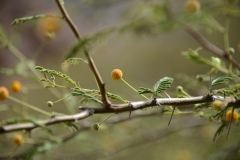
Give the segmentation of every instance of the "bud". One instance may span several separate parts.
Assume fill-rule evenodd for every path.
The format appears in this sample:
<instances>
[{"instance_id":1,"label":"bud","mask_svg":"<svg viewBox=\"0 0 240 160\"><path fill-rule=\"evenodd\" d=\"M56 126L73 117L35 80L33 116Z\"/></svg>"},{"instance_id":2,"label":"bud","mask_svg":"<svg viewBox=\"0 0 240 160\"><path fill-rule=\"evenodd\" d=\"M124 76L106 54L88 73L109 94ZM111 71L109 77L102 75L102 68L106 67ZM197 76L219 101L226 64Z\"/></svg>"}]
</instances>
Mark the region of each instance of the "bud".
<instances>
[{"instance_id":1,"label":"bud","mask_svg":"<svg viewBox=\"0 0 240 160\"><path fill-rule=\"evenodd\" d=\"M47 104L48 107L52 107L53 106L53 102L52 101L48 101Z\"/></svg>"},{"instance_id":2,"label":"bud","mask_svg":"<svg viewBox=\"0 0 240 160\"><path fill-rule=\"evenodd\" d=\"M95 131L99 130L100 126L100 125L96 123L94 124L93 124L91 128Z\"/></svg>"}]
</instances>

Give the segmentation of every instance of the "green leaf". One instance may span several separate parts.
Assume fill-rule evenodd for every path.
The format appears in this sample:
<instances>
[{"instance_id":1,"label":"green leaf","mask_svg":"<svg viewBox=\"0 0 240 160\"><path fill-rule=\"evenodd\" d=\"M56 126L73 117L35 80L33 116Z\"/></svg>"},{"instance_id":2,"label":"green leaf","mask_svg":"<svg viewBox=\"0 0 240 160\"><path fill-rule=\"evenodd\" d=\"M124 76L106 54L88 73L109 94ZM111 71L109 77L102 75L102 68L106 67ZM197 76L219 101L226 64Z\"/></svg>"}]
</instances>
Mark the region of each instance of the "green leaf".
<instances>
[{"instance_id":1,"label":"green leaf","mask_svg":"<svg viewBox=\"0 0 240 160\"><path fill-rule=\"evenodd\" d=\"M106 29L96 33L90 36L85 37L83 38L74 45L73 46L66 54L66 59L67 59L74 56L79 52L84 50L87 46L88 45L95 42L100 39L101 39L116 29L114 28L108 28L110 29Z\"/></svg>"},{"instance_id":2,"label":"green leaf","mask_svg":"<svg viewBox=\"0 0 240 160\"><path fill-rule=\"evenodd\" d=\"M75 87L74 92L70 93L74 96L79 96L79 95L89 99L97 103L102 104L102 101L101 101L97 98L92 95L85 92L85 91L78 88L76 88Z\"/></svg>"},{"instance_id":3,"label":"green leaf","mask_svg":"<svg viewBox=\"0 0 240 160\"><path fill-rule=\"evenodd\" d=\"M52 77L52 75L53 75L58 77L66 81L67 81L73 85L76 86L76 82L70 78L70 77L65 74L62 73L58 71L46 69L40 66L36 66L35 69L41 72L47 74L45 73L50 73Z\"/></svg>"},{"instance_id":4,"label":"green leaf","mask_svg":"<svg viewBox=\"0 0 240 160\"><path fill-rule=\"evenodd\" d=\"M112 99L118 100L124 102L126 102L123 98L118 95L108 92L107 93L107 97L111 98Z\"/></svg>"},{"instance_id":5,"label":"green leaf","mask_svg":"<svg viewBox=\"0 0 240 160\"><path fill-rule=\"evenodd\" d=\"M74 65L79 64L80 60L81 61L87 64L88 64L88 61L84 59L80 58L70 58L66 60L63 62L63 65L71 65L69 64Z\"/></svg>"},{"instance_id":6,"label":"green leaf","mask_svg":"<svg viewBox=\"0 0 240 160\"><path fill-rule=\"evenodd\" d=\"M211 57L211 60L206 59L199 55L198 52L201 48L199 48L195 50L189 49L188 51L182 52L182 55L189 59L193 60L195 62L200 64L204 64L215 68L218 69L222 69L222 70L226 69L222 66L221 65L221 60L219 58L215 57Z\"/></svg>"},{"instance_id":7,"label":"green leaf","mask_svg":"<svg viewBox=\"0 0 240 160\"><path fill-rule=\"evenodd\" d=\"M198 51L202 48L199 48L195 50L189 49L189 50L182 53L182 55L189 59L190 59L197 63L204 64L212 66L212 65L211 61L208 60L202 57L198 54Z\"/></svg>"},{"instance_id":8,"label":"green leaf","mask_svg":"<svg viewBox=\"0 0 240 160\"><path fill-rule=\"evenodd\" d=\"M78 128L73 122L67 122L63 123L65 127L69 128L67 129L74 132L75 132L79 129Z\"/></svg>"},{"instance_id":9,"label":"green leaf","mask_svg":"<svg viewBox=\"0 0 240 160\"><path fill-rule=\"evenodd\" d=\"M223 84L223 83L233 79L233 77L231 76L222 76L224 77L220 77L212 81L212 86L219 85L219 84Z\"/></svg>"},{"instance_id":10,"label":"green leaf","mask_svg":"<svg viewBox=\"0 0 240 160\"><path fill-rule=\"evenodd\" d=\"M169 77L165 77L161 79L154 85L153 91L154 89L154 92L159 93L163 92L164 91L169 88L170 88L171 83L172 85L173 80L174 79Z\"/></svg>"},{"instance_id":11,"label":"green leaf","mask_svg":"<svg viewBox=\"0 0 240 160\"><path fill-rule=\"evenodd\" d=\"M19 18L14 20L11 24L12 25L20 24L23 23L28 22L32 20L36 20L37 19L50 17L57 18L62 18L58 16L50 15L41 14L39 15L31 16Z\"/></svg>"},{"instance_id":12,"label":"green leaf","mask_svg":"<svg viewBox=\"0 0 240 160\"><path fill-rule=\"evenodd\" d=\"M222 124L217 130L214 135L214 136L213 140L214 142L217 137L218 136L222 133L225 127L227 127L228 123L224 122Z\"/></svg>"},{"instance_id":13,"label":"green leaf","mask_svg":"<svg viewBox=\"0 0 240 160\"><path fill-rule=\"evenodd\" d=\"M239 17L240 17L240 8L237 6L232 6L228 5L228 6L221 7L216 10L216 12L222 15L228 16Z\"/></svg>"},{"instance_id":14,"label":"green leaf","mask_svg":"<svg viewBox=\"0 0 240 160\"><path fill-rule=\"evenodd\" d=\"M138 91L139 94L154 93L154 91L148 88L140 87L140 89Z\"/></svg>"},{"instance_id":15,"label":"green leaf","mask_svg":"<svg viewBox=\"0 0 240 160\"><path fill-rule=\"evenodd\" d=\"M216 30L222 33L225 31L224 27L213 18L212 15L206 13L202 11L199 12L195 14L185 14L181 15L178 17L180 20L185 22L186 23L190 24L192 26L194 25L204 27L202 28L207 29L211 31L212 30Z\"/></svg>"},{"instance_id":16,"label":"green leaf","mask_svg":"<svg viewBox=\"0 0 240 160\"><path fill-rule=\"evenodd\" d=\"M118 95L114 94L110 92L107 92L107 97L111 98L112 99L118 100L122 102L126 102L123 98ZM90 94L95 93L93 94L98 94L100 97L100 93L101 94L99 90L94 90L86 89L82 89L82 91L83 91ZM83 100L83 101L87 101L85 100L87 99Z\"/></svg>"}]
</instances>

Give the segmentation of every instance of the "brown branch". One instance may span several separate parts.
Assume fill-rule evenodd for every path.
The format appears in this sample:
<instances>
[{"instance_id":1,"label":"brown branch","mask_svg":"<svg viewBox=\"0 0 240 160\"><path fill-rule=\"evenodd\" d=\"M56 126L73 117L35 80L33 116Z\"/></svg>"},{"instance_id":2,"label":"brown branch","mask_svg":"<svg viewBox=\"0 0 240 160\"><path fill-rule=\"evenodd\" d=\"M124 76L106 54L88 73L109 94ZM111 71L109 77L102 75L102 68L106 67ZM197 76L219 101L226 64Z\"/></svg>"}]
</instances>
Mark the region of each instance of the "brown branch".
<instances>
[{"instance_id":1,"label":"brown branch","mask_svg":"<svg viewBox=\"0 0 240 160\"><path fill-rule=\"evenodd\" d=\"M98 87L99 87L101 94L103 105L105 108L109 108L111 104L111 103L108 98L106 93L105 86L101 77L94 62L92 58L86 49L85 47L83 50L86 57L87 57L89 65L96 79ZM57 5L66 21L72 31L77 39L80 41L81 41L81 37L79 32L76 26L69 16L67 11L63 5L62 6L61 0L55 0Z\"/></svg>"},{"instance_id":2,"label":"brown branch","mask_svg":"<svg viewBox=\"0 0 240 160\"><path fill-rule=\"evenodd\" d=\"M56 116L51 118L51 119L39 121L38 124L41 125L52 125L57 123L68 122L73 122L79 120L84 119L92 115L93 115L93 111L89 109L86 109L86 110L80 113L72 115L62 116ZM31 130L37 127L38 127L38 125L33 123L18 123L20 124L4 125L0 128L0 134L8 133L11 132L21 130Z\"/></svg>"},{"instance_id":3,"label":"brown branch","mask_svg":"<svg viewBox=\"0 0 240 160\"><path fill-rule=\"evenodd\" d=\"M61 140L61 142L66 142L71 139L73 138L80 133L81 133L90 129L92 125L92 124L88 122L85 122L81 124L81 128L75 132L72 132L67 134L60 137L59 137ZM158 111L151 111L149 112L135 112L132 117L133 118L146 117L155 115L159 115L160 112ZM112 119L105 122L106 124L110 125L124 122L128 120L129 120L129 118L125 116L123 116L116 118L112 118ZM26 150L20 153L16 154L11 158L13 159L21 159L25 156L26 156L28 149L26 149ZM4 160L8 158L11 155L7 154L0 154L0 160ZM32 145L35 147L36 147L40 146L44 144L44 142L40 142Z\"/></svg>"},{"instance_id":4,"label":"brown branch","mask_svg":"<svg viewBox=\"0 0 240 160\"><path fill-rule=\"evenodd\" d=\"M224 100L224 97L218 96L214 96L206 95L208 96L203 96L187 98L162 98L144 101L141 101L133 102L129 104L123 103L125 104L116 104L112 105L112 108L88 108L80 107L78 108L84 111L82 112L77 114L65 116L57 116L47 120L42 120L37 122L37 124L31 123L23 123L7 125L3 125L0 129L0 134L3 134L15 131L22 130L30 130L35 128L39 126L36 124L45 125L52 125L57 123L68 122L74 122L78 120L84 119L95 114L116 113L126 112L138 110L149 107L153 106L157 106L172 105L180 107L180 106L184 106L194 104L210 102L214 101L215 99ZM232 106L236 108L239 108L240 104L240 99L238 99L230 102L229 101L228 106Z\"/></svg>"},{"instance_id":5,"label":"brown branch","mask_svg":"<svg viewBox=\"0 0 240 160\"><path fill-rule=\"evenodd\" d=\"M240 69L240 67L238 63L233 59L232 59L230 55L219 48L210 42L202 35L198 32L194 30L190 27L188 27L187 30L188 33L196 40L205 48L211 52L214 53L219 56L224 58L230 62L232 64L239 69Z\"/></svg>"}]
</instances>

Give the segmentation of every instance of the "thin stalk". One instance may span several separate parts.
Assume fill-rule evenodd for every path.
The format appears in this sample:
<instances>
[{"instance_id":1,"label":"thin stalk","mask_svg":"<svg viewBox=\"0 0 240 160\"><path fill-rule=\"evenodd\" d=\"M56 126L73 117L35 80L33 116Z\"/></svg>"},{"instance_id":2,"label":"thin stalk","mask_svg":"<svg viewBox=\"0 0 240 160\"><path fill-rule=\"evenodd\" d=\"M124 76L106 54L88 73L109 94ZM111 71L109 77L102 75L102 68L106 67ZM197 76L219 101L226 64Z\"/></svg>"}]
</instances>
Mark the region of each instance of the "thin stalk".
<instances>
[{"instance_id":1,"label":"thin stalk","mask_svg":"<svg viewBox=\"0 0 240 160\"><path fill-rule=\"evenodd\" d=\"M31 59L33 60L37 60L36 59L42 52L47 43L47 41L43 41L37 49L35 53L33 55Z\"/></svg>"},{"instance_id":2,"label":"thin stalk","mask_svg":"<svg viewBox=\"0 0 240 160\"><path fill-rule=\"evenodd\" d=\"M98 123L98 125L100 125L106 121L112 116L116 113L112 113L112 114L107 117L107 118L102 121L103 122Z\"/></svg>"},{"instance_id":3,"label":"thin stalk","mask_svg":"<svg viewBox=\"0 0 240 160\"><path fill-rule=\"evenodd\" d=\"M67 96L62 98L63 99L60 99L52 103L56 103L61 101L73 95L71 95L71 94Z\"/></svg>"},{"instance_id":4,"label":"thin stalk","mask_svg":"<svg viewBox=\"0 0 240 160\"><path fill-rule=\"evenodd\" d=\"M11 160L11 159L14 155L19 147L19 146L20 145L16 146L11 154L8 158L7 160Z\"/></svg>"},{"instance_id":5,"label":"thin stalk","mask_svg":"<svg viewBox=\"0 0 240 160\"><path fill-rule=\"evenodd\" d=\"M34 106L19 100L11 96L7 97L11 100L23 105L24 106L36 111L46 115L49 116L51 116L51 114L45 111Z\"/></svg>"},{"instance_id":6,"label":"thin stalk","mask_svg":"<svg viewBox=\"0 0 240 160\"><path fill-rule=\"evenodd\" d=\"M128 83L123 79L121 78L122 81L132 89L136 92L138 93L139 92ZM145 96L141 94L140 93L141 96L148 100L150 99Z\"/></svg>"}]
</instances>

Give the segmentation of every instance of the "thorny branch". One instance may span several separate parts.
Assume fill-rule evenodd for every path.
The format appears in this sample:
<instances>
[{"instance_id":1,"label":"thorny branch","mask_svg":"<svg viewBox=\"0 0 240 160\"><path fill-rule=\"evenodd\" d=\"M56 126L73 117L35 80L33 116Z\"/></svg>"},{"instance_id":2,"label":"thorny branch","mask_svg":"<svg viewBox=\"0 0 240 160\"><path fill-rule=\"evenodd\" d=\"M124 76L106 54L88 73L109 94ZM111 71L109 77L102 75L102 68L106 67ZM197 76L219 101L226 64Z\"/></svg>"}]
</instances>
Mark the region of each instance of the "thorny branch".
<instances>
[{"instance_id":1,"label":"thorny branch","mask_svg":"<svg viewBox=\"0 0 240 160\"><path fill-rule=\"evenodd\" d=\"M96 79L98 86L100 90L103 104L104 107L109 108L111 104L106 94L105 85L100 75L94 62L92 58L86 49L85 47L83 50L85 55L88 60L89 65ZM72 21L65 8L61 2L61 0L55 0L61 12L67 23L73 32L76 38L80 41L81 41L81 37L79 32L76 26L73 21Z\"/></svg>"},{"instance_id":2,"label":"thorny branch","mask_svg":"<svg viewBox=\"0 0 240 160\"><path fill-rule=\"evenodd\" d=\"M89 108L79 107L80 110L84 110L80 113L71 115L63 116L55 116L51 118L51 119L38 121L37 124L42 125L46 125L46 126L64 122L75 122L79 120L81 120L93 115L94 114L117 113L133 111L142 109L153 106L165 106L172 105L180 107L185 107L183 106L189 105L214 101L215 99L224 100L224 97L220 96L215 96L207 95L205 96L194 97L188 98L162 98L143 101L132 102L128 104L115 104L110 107L112 108ZM33 123L18 123L20 124L3 125L0 129L0 134L3 134L15 131L22 130L31 130L38 127L39 126ZM240 99L236 99L236 101L232 101L227 104L227 106L231 106L237 108L240 106Z\"/></svg>"},{"instance_id":3,"label":"thorny branch","mask_svg":"<svg viewBox=\"0 0 240 160\"><path fill-rule=\"evenodd\" d=\"M154 141L160 138L171 135L171 133L175 133L175 132L183 130L187 128L198 127L205 125L207 124L204 122L199 122L197 123L184 125L182 128L178 128L169 130L159 131L156 138L150 140L150 139L131 144L129 146L122 148L117 149L117 152L121 152L121 151L126 149L130 147L134 147L139 145L151 142L151 140L155 140ZM91 127L91 123L84 121L85 122L81 123L81 128L75 132L70 133L59 137L61 140L61 142L65 142L73 138L80 133L81 133L90 129ZM152 116L162 116L161 111L153 111L149 112L134 112L131 118L136 118ZM109 125L121 123L126 121L130 119L126 116L120 116L122 117L114 118L106 122ZM16 154L11 158L14 159L20 159L26 155L28 153L26 152L23 152ZM10 156L6 154L2 154L1 156L0 154L0 160L5 159L6 159ZM44 144L44 142L34 144L35 148Z\"/></svg>"}]
</instances>

